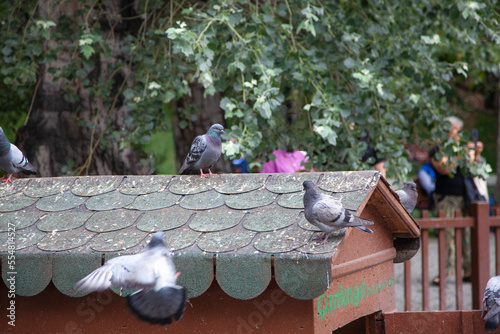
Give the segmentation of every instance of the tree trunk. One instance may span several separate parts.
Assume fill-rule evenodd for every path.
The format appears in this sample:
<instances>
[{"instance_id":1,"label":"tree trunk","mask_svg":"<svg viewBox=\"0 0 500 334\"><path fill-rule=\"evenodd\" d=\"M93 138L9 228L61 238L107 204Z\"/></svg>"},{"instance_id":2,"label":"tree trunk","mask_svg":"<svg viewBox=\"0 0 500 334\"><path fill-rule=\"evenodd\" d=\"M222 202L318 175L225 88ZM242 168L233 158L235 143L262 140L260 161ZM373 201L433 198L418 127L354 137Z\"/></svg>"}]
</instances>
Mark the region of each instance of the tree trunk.
<instances>
[{"instance_id":1,"label":"tree trunk","mask_svg":"<svg viewBox=\"0 0 500 334\"><path fill-rule=\"evenodd\" d=\"M113 50L112 57L94 56L95 68L88 76L90 80L113 80L112 96L116 96L114 107L108 107L101 98L90 95L81 84L80 78L72 79L70 83L67 79L54 80L53 75L49 73L49 67L61 68L68 65L74 56L74 52L63 46L55 63L48 66L42 66L39 72L39 85L28 122L17 134L16 143L39 172L39 176L59 176L65 174L63 170L65 166L77 171L79 175L134 174L144 174L150 170L150 166L141 166L140 161L141 156L132 148L120 148L120 142L110 141L103 147L101 140L106 134L126 128L125 118L129 111L125 108L120 91L121 86L128 83L126 72L130 70L125 67L120 73L112 73L113 63L128 58L121 50L123 43L122 39L128 34L137 32L137 20L129 18L137 16L132 1L113 0L105 3L108 16L101 26L107 44ZM68 2L41 2L37 8L37 16L50 19L57 24L62 17L72 18L74 25L86 18L76 12L83 8L83 2L75 0ZM63 86L70 86L79 98L77 102L68 102L64 97ZM56 47L56 42L52 41L45 44L46 49Z\"/></svg>"},{"instance_id":2,"label":"tree trunk","mask_svg":"<svg viewBox=\"0 0 500 334\"><path fill-rule=\"evenodd\" d=\"M177 170L179 170L186 157L192 143L196 136L206 133L211 126L217 123L225 126L223 111L220 107L220 94L218 93L212 96L208 95L204 97L204 89L202 85L197 82L190 83L191 93L190 97L186 95L174 103L174 109L176 112L173 118L173 131L176 153ZM190 125L183 128L179 126L181 119L180 114L194 109L198 117L193 121L191 121ZM231 165L230 161L225 161L223 154L212 170L214 172L222 172L224 173L231 172Z\"/></svg>"}]
</instances>

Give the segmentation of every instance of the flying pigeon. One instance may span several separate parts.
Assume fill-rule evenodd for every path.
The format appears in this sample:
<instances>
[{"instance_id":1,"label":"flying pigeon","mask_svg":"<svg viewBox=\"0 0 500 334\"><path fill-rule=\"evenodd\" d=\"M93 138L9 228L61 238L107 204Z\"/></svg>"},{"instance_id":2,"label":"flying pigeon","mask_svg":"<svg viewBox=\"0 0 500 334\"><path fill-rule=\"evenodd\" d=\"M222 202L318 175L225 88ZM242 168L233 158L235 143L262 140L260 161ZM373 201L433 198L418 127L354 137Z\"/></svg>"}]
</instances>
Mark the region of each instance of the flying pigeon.
<instances>
[{"instance_id":1,"label":"flying pigeon","mask_svg":"<svg viewBox=\"0 0 500 334\"><path fill-rule=\"evenodd\" d=\"M325 233L322 238L323 240L323 244L327 241L329 234L344 227L353 227L369 233L373 233L373 231L363 225L373 225L372 221L353 215L347 210L345 209L340 201L331 196L322 194L316 191L316 185L311 181L304 181L303 186L306 192L303 199L305 210L305 217L310 223L319 228Z\"/></svg>"},{"instance_id":2,"label":"flying pigeon","mask_svg":"<svg viewBox=\"0 0 500 334\"><path fill-rule=\"evenodd\" d=\"M208 169L210 175L212 175L211 168L218 160L221 154L221 133L225 133L221 124L213 124L206 134L198 136L194 139L186 158L179 172L180 175L185 174L196 174L199 170L202 177L207 177L207 175L203 173L203 169Z\"/></svg>"},{"instance_id":3,"label":"flying pigeon","mask_svg":"<svg viewBox=\"0 0 500 334\"><path fill-rule=\"evenodd\" d=\"M414 209L416 205L418 196L416 184L413 182L406 182L402 189L396 191L400 199L400 201L403 206L410 215Z\"/></svg>"},{"instance_id":4,"label":"flying pigeon","mask_svg":"<svg viewBox=\"0 0 500 334\"><path fill-rule=\"evenodd\" d=\"M170 253L163 240L163 231L155 233L150 241L140 253L132 255L125 255L110 259L101 267L97 269L75 284L76 289L91 292L104 290L112 286L126 288L141 289L125 297L127 304L133 313L142 320L154 324L171 324L173 316L178 322L185 311L186 293L184 288L176 284L177 275Z\"/></svg>"},{"instance_id":5,"label":"flying pigeon","mask_svg":"<svg viewBox=\"0 0 500 334\"><path fill-rule=\"evenodd\" d=\"M21 151L15 145L10 143L4 132L0 126L0 170L6 174L0 179L4 179L7 175L9 177L3 182L7 183L11 181L12 174L15 174L21 172L25 174L36 174L36 171Z\"/></svg>"},{"instance_id":6,"label":"flying pigeon","mask_svg":"<svg viewBox=\"0 0 500 334\"><path fill-rule=\"evenodd\" d=\"M485 329L488 331L495 331L498 327L499 323L500 303L500 274L499 276L495 276L489 279L486 286L484 294L483 303L482 315L487 307L487 312L484 317L485 323Z\"/></svg>"}]
</instances>

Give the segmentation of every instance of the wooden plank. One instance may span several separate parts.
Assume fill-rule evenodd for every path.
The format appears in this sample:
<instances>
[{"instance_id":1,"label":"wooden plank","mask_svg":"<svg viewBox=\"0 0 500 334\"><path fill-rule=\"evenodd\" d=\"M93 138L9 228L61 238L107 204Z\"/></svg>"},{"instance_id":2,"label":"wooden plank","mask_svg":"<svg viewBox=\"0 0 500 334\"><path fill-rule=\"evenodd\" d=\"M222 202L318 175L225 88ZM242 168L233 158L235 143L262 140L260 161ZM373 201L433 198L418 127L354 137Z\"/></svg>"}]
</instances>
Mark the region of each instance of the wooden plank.
<instances>
[{"instance_id":1,"label":"wooden plank","mask_svg":"<svg viewBox=\"0 0 500 334\"><path fill-rule=\"evenodd\" d=\"M487 202L473 202L470 208L471 216L476 218L475 228L472 229L471 245L472 247L472 255L471 259L472 265L472 294L473 301L472 305L473 309L481 309L483 295L487 282L490 277L489 246L489 206Z\"/></svg>"},{"instance_id":2,"label":"wooden plank","mask_svg":"<svg viewBox=\"0 0 500 334\"><path fill-rule=\"evenodd\" d=\"M500 227L500 208L496 208L494 213L495 215L491 217L489 217L490 222L490 226L499 227Z\"/></svg>"},{"instance_id":3,"label":"wooden plank","mask_svg":"<svg viewBox=\"0 0 500 334\"><path fill-rule=\"evenodd\" d=\"M412 309L411 297L412 293L411 270L411 260L409 260L404 262L404 275L405 295L405 310L407 311L411 311Z\"/></svg>"},{"instance_id":4,"label":"wooden plank","mask_svg":"<svg viewBox=\"0 0 500 334\"><path fill-rule=\"evenodd\" d=\"M414 223L414 219L403 207L399 202L397 198L397 194L391 189L386 181L382 178L377 184L376 188L379 195L384 199L386 204L390 206L395 213L395 217L391 218L395 228L398 232L402 232L409 235L413 238L420 237L420 230L418 226Z\"/></svg>"},{"instance_id":5,"label":"wooden plank","mask_svg":"<svg viewBox=\"0 0 500 334\"><path fill-rule=\"evenodd\" d=\"M361 270L366 268L373 267L381 263L394 259L396 256L396 252L395 248L388 248L372 254L360 257L354 260L349 261L344 263L336 264L330 262L331 274L332 279L347 275Z\"/></svg>"},{"instance_id":6,"label":"wooden plank","mask_svg":"<svg viewBox=\"0 0 500 334\"><path fill-rule=\"evenodd\" d=\"M446 310L446 258L445 235L445 229L439 229L438 235L439 261L438 259L439 265L439 280L440 278L439 287L439 300L440 310Z\"/></svg>"},{"instance_id":7,"label":"wooden plank","mask_svg":"<svg viewBox=\"0 0 500 334\"><path fill-rule=\"evenodd\" d=\"M386 333L411 334L431 333L438 334L442 333L467 334L473 333L476 334L484 334L489 333L484 328L484 321L481 317L481 310L462 310L460 311L422 312L404 312L384 313L385 328Z\"/></svg>"},{"instance_id":8,"label":"wooden plank","mask_svg":"<svg viewBox=\"0 0 500 334\"><path fill-rule=\"evenodd\" d=\"M418 219L417 222L420 225L421 229L440 228L457 228L474 227L475 219L472 217L447 218L446 218L441 218Z\"/></svg>"},{"instance_id":9,"label":"wooden plank","mask_svg":"<svg viewBox=\"0 0 500 334\"><path fill-rule=\"evenodd\" d=\"M427 312L430 308L429 293L429 253L428 249L429 245L429 235L428 230L422 230L422 298L423 310Z\"/></svg>"},{"instance_id":10,"label":"wooden plank","mask_svg":"<svg viewBox=\"0 0 500 334\"><path fill-rule=\"evenodd\" d=\"M462 239L463 229L456 229L455 232L455 262L456 290L456 309L459 310L463 309L463 288L462 265Z\"/></svg>"}]
</instances>

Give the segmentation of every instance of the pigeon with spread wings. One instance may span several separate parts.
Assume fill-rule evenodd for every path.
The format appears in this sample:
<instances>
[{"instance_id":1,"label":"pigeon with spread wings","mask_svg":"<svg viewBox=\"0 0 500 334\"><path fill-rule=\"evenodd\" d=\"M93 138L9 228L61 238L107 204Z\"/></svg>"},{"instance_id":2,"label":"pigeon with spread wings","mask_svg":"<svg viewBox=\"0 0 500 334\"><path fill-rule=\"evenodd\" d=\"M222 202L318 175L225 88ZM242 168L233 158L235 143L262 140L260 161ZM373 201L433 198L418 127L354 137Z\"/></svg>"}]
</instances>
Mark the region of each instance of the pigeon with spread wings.
<instances>
[{"instance_id":1,"label":"pigeon with spread wings","mask_svg":"<svg viewBox=\"0 0 500 334\"><path fill-rule=\"evenodd\" d=\"M177 321L181 318L185 310L186 292L184 288L175 283L178 276L169 250L163 240L163 232L156 232L149 243L140 253L132 255L125 255L110 259L103 265L78 282L75 287L79 290L91 292L104 290L110 287L118 287L136 289L140 289L126 297L127 304L133 313L142 320L154 324L170 325L173 316Z\"/></svg>"}]
</instances>

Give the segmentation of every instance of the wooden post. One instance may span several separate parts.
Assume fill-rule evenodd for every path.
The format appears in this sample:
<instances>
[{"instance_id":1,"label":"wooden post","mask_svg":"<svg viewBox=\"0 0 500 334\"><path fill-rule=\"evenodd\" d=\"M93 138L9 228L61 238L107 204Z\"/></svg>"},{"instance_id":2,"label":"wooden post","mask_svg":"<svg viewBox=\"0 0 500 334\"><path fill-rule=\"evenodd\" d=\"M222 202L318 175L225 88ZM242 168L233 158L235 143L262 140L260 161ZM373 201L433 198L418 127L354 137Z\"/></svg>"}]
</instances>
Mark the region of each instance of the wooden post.
<instances>
[{"instance_id":1,"label":"wooden post","mask_svg":"<svg viewBox=\"0 0 500 334\"><path fill-rule=\"evenodd\" d=\"M438 244L439 260L438 258L439 266L439 310L446 310L446 281L447 277L446 266L446 256L445 233L445 229L438 229L438 240L439 246Z\"/></svg>"},{"instance_id":2,"label":"wooden post","mask_svg":"<svg viewBox=\"0 0 500 334\"><path fill-rule=\"evenodd\" d=\"M409 311L413 310L412 309L411 303L412 305L411 297L412 293L412 289L411 282L412 284L411 269L411 260L409 260L404 262L404 268L405 300L405 311Z\"/></svg>"},{"instance_id":3,"label":"wooden post","mask_svg":"<svg viewBox=\"0 0 500 334\"><path fill-rule=\"evenodd\" d=\"M439 310L446 310L446 280L447 276L446 267L446 251L445 236L446 230L443 228L438 228L438 248L439 256L438 260L439 266ZM442 209L438 213L438 218L444 218L445 213Z\"/></svg>"},{"instance_id":4,"label":"wooden post","mask_svg":"<svg viewBox=\"0 0 500 334\"><path fill-rule=\"evenodd\" d=\"M422 251L422 299L423 311L427 311L430 309L429 304L429 253L428 249L429 245L429 234L428 229L422 229L421 235L422 237L422 243L421 247ZM428 218L428 211L422 211L422 218Z\"/></svg>"},{"instance_id":5,"label":"wooden post","mask_svg":"<svg viewBox=\"0 0 500 334\"><path fill-rule=\"evenodd\" d=\"M471 258L472 262L472 303L473 309L481 309L482 305L482 300L487 282L490 277L489 234L489 207L487 202L472 202L470 208L471 216L475 218L475 226L472 230L471 237L472 254Z\"/></svg>"},{"instance_id":6,"label":"wooden post","mask_svg":"<svg viewBox=\"0 0 500 334\"><path fill-rule=\"evenodd\" d=\"M455 263L456 293L456 309L459 310L463 309L463 288L462 267L462 246L463 248L462 240L463 228L455 228ZM463 217L460 209L455 212L455 218Z\"/></svg>"}]
</instances>

